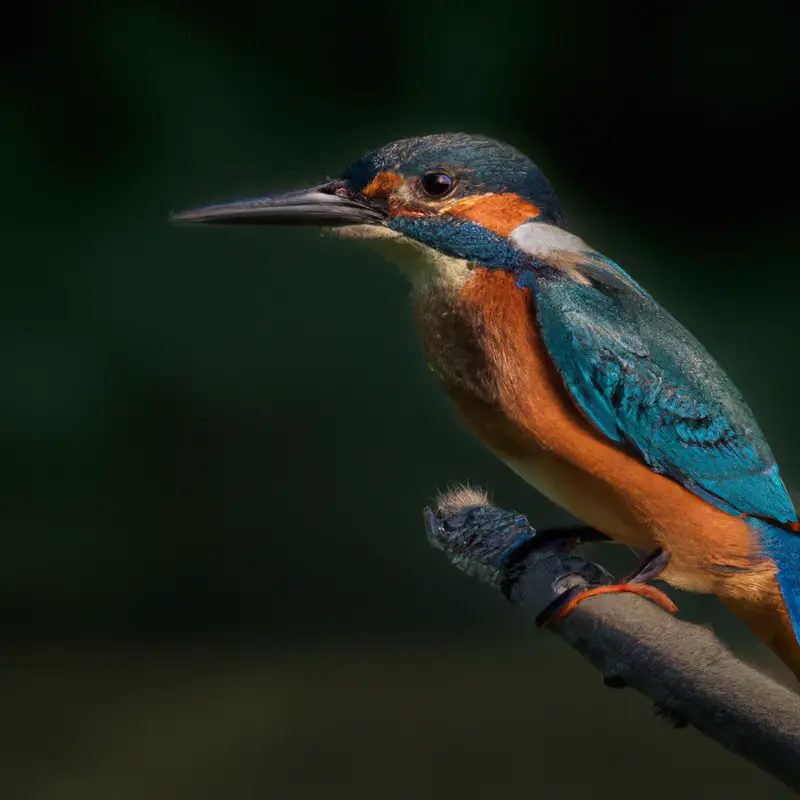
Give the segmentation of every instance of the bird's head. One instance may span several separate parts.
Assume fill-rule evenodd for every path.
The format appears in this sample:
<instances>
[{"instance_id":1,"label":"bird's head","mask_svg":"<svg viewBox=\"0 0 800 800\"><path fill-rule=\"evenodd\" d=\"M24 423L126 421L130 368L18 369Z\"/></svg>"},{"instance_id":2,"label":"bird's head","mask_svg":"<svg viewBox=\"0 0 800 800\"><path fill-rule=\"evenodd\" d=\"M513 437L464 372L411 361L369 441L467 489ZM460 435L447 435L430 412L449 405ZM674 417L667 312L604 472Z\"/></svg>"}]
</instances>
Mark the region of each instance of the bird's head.
<instances>
[{"instance_id":1,"label":"bird's head","mask_svg":"<svg viewBox=\"0 0 800 800\"><path fill-rule=\"evenodd\" d=\"M415 249L493 267L510 267L518 254L512 235L519 226L532 221L563 229L564 222L559 203L547 179L530 159L511 146L480 136L457 133L401 139L364 155L345 170L341 177L316 187L191 210L173 215L174 221L198 223L311 225L333 230L341 236L410 245ZM395 258L406 266L408 257Z\"/></svg>"}]
</instances>

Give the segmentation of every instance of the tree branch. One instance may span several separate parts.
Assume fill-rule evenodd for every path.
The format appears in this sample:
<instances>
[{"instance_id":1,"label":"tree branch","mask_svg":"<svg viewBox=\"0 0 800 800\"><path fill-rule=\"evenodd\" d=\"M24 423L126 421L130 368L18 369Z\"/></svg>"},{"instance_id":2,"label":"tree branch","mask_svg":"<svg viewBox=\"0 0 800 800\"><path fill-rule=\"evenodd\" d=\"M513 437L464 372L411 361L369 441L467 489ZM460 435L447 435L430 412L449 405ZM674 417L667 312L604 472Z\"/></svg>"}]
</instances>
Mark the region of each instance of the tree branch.
<instances>
[{"instance_id":1,"label":"tree branch","mask_svg":"<svg viewBox=\"0 0 800 800\"><path fill-rule=\"evenodd\" d=\"M580 603L570 615L550 628L599 670L607 686L632 688L654 701L656 710L671 717L678 727L689 722L734 753L750 761L800 793L800 696L734 657L708 629L676 619L653 602L628 592L593 596ZM429 541L455 564L501 590L509 600L540 619L559 603L559 597L568 590L615 582L605 570L575 554L567 542L537 542L537 534L522 515L492 507L485 496L472 490L461 490L439 498L437 512L425 509Z\"/></svg>"}]
</instances>

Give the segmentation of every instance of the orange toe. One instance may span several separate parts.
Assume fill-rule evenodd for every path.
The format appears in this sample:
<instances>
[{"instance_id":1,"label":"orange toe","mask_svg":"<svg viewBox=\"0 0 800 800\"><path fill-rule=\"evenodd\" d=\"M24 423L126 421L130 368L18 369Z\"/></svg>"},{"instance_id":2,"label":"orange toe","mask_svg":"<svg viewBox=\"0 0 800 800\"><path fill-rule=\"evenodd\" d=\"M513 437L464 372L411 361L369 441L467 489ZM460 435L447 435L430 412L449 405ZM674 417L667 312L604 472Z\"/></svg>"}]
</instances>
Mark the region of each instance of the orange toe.
<instances>
[{"instance_id":1,"label":"orange toe","mask_svg":"<svg viewBox=\"0 0 800 800\"><path fill-rule=\"evenodd\" d=\"M655 602L669 613L676 613L679 609L666 594L650 585L642 583L635 584L616 584L598 587L584 591L571 599L564 607L560 609L546 622L544 626L549 627L559 622L568 616L580 602L589 597L598 595L622 592L629 592L639 595Z\"/></svg>"}]
</instances>

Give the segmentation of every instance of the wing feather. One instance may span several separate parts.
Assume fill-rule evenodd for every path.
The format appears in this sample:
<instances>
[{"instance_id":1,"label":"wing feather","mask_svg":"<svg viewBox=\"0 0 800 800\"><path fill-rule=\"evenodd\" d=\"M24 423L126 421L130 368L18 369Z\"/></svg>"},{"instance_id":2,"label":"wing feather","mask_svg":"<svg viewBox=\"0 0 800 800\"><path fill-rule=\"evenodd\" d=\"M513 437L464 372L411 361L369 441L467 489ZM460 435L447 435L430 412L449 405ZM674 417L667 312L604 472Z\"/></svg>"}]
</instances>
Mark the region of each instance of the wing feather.
<instances>
[{"instance_id":1,"label":"wing feather","mask_svg":"<svg viewBox=\"0 0 800 800\"><path fill-rule=\"evenodd\" d=\"M519 272L518 283L532 288L536 314L545 344L567 388L584 415L605 435L638 456L656 472L667 475L729 513L748 515L784 524L798 520L772 454L752 414L734 385L699 342L614 263L592 251L568 254L562 251L550 258L543 254Z\"/></svg>"}]
</instances>

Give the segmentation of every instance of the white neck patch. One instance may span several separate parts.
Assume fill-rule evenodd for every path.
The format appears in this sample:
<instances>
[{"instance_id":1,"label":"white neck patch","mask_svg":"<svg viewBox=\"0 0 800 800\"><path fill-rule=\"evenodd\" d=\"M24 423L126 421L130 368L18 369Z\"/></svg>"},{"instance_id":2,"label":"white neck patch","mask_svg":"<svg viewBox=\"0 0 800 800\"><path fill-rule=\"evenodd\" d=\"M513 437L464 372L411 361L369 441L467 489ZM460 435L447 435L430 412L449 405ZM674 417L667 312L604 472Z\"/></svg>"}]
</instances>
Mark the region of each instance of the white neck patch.
<instances>
[{"instance_id":1,"label":"white neck patch","mask_svg":"<svg viewBox=\"0 0 800 800\"><path fill-rule=\"evenodd\" d=\"M580 238L562 229L552 225L536 222L526 222L517 227L510 235L510 240L519 248L532 256L545 256L554 251L567 252L584 252L594 250Z\"/></svg>"}]
</instances>

